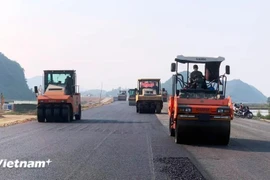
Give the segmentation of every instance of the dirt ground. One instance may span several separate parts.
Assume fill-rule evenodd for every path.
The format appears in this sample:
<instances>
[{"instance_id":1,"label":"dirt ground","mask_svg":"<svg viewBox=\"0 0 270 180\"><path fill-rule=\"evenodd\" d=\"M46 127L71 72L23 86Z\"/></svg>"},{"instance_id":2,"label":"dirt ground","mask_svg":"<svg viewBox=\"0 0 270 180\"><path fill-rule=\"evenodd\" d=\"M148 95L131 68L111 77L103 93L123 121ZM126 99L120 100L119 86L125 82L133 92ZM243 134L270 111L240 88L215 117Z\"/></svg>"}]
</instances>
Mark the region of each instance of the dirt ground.
<instances>
[{"instance_id":1,"label":"dirt ground","mask_svg":"<svg viewBox=\"0 0 270 180\"><path fill-rule=\"evenodd\" d=\"M36 115L7 115L3 114L2 116L1 114L0 121L0 127L2 127L11 125L25 122L34 120L36 119Z\"/></svg>"},{"instance_id":2,"label":"dirt ground","mask_svg":"<svg viewBox=\"0 0 270 180\"><path fill-rule=\"evenodd\" d=\"M100 100L105 99L103 98L100 99L99 97L81 97L81 101L83 105L90 104L94 104L99 103Z\"/></svg>"},{"instance_id":3,"label":"dirt ground","mask_svg":"<svg viewBox=\"0 0 270 180\"><path fill-rule=\"evenodd\" d=\"M16 115L5 113L0 111L0 127L3 127L12 125L22 123L29 121L37 120L36 119L36 115L34 114L20 114ZM113 101L109 101L105 103L99 103L100 99L99 98L89 97L82 97L82 102L84 101L83 105L82 106L82 110L85 110L101 106L105 104L108 104L112 102ZM101 101L103 99L102 97Z\"/></svg>"}]
</instances>

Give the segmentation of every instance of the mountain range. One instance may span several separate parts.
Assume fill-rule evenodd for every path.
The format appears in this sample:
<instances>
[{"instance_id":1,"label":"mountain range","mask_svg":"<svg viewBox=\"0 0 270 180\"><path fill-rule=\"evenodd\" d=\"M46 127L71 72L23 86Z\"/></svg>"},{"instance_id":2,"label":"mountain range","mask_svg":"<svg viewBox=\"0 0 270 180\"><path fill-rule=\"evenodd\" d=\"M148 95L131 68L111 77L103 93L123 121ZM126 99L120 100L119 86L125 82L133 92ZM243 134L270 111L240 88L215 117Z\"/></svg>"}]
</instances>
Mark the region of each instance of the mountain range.
<instances>
[{"instance_id":1,"label":"mountain range","mask_svg":"<svg viewBox=\"0 0 270 180\"><path fill-rule=\"evenodd\" d=\"M33 92L33 87L42 85L42 76L38 76L31 78L27 79L25 78L24 69L20 65L20 64L13 60L8 59L4 54L0 52L0 74L2 78L0 82L0 93L3 93L5 100L35 100L36 98ZM235 79L227 82L227 95L231 96L234 102L259 103L266 103L267 97L257 89L253 86L239 79ZM103 90L102 92L98 89L92 89L88 90L80 87L80 91L83 96L116 96L119 91L119 88L108 91ZM170 77L168 80L162 83L162 87L164 87L170 94L171 90L172 79ZM187 73L187 71L181 72L185 78ZM133 86L129 88L134 88Z\"/></svg>"},{"instance_id":2,"label":"mountain range","mask_svg":"<svg viewBox=\"0 0 270 180\"><path fill-rule=\"evenodd\" d=\"M0 78L1 76L0 85L0 92L3 94L5 101L20 100L35 100L35 94L28 88L25 77L24 70L20 65L19 63L13 60L11 60L2 53L0 51Z\"/></svg>"},{"instance_id":3,"label":"mountain range","mask_svg":"<svg viewBox=\"0 0 270 180\"><path fill-rule=\"evenodd\" d=\"M226 91L226 96L230 96L234 102L241 103L239 102L246 103L266 103L267 101L267 97L261 92L253 86L240 80L241 79L236 79L228 81L227 80ZM170 95L172 91L172 77L162 84L162 85L168 92ZM186 77L186 72L182 72L183 76Z\"/></svg>"},{"instance_id":4,"label":"mountain range","mask_svg":"<svg viewBox=\"0 0 270 180\"><path fill-rule=\"evenodd\" d=\"M227 84L226 95L231 97L234 102L253 103L264 103L267 101L267 97L261 92L253 86L247 83L242 81L239 79L233 79L235 80L228 81ZM100 94L102 97L109 96L117 96L118 91L119 93L119 88L117 89L113 89L109 91L102 90L96 89L85 90L80 88L81 94L84 96L98 96L99 98ZM42 77L41 76L37 76L29 79L27 79L28 86L31 88L35 86L36 85L40 85L42 81ZM170 77L168 80L162 83L162 87L166 89L170 95L171 91L172 85L172 80ZM186 71L185 71L181 73L183 76L185 80L187 73ZM135 87L130 87L133 88Z\"/></svg>"}]
</instances>

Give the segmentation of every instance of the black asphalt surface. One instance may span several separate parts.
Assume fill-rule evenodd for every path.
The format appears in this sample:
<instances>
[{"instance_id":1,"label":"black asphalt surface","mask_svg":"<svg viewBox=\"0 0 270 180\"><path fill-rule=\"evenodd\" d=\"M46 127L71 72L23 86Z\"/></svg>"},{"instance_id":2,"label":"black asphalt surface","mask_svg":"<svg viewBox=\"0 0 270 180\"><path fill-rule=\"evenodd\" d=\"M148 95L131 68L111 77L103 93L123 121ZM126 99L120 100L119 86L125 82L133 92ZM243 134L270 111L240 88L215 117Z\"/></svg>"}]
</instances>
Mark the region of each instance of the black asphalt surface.
<instances>
[{"instance_id":1,"label":"black asphalt surface","mask_svg":"<svg viewBox=\"0 0 270 180\"><path fill-rule=\"evenodd\" d=\"M13 168L12 169L0 167L0 179L25 179L29 180L44 179L65 179L100 180L107 179L111 180L116 179L122 180L129 179L149 180L154 179L203 179L203 171L199 172L195 165L196 163L182 147L174 144L174 142L168 135L168 131L161 123L154 114L137 114L134 106L128 106L127 102L116 102L105 106L88 110L83 112L83 120L70 123L45 123L31 122L3 128L0 128L0 159L15 160L27 160L31 161L38 160L46 161L49 159L52 161L50 165L44 168L37 169Z\"/></svg>"},{"instance_id":2,"label":"black asphalt surface","mask_svg":"<svg viewBox=\"0 0 270 180\"><path fill-rule=\"evenodd\" d=\"M270 123L262 121L236 118L232 121L231 132L231 136L230 143L227 147L225 146L196 145L182 145L181 147L189 152L194 159L196 159L206 172L206 173L210 175L212 179L245 180L270 180ZM160 121L166 127L168 127L168 114L156 115ZM162 111L167 112L167 104Z\"/></svg>"},{"instance_id":3,"label":"black asphalt surface","mask_svg":"<svg viewBox=\"0 0 270 180\"><path fill-rule=\"evenodd\" d=\"M166 105L163 110L165 114L137 114L134 106L128 106L127 102L115 102L108 105L88 110L83 112L83 120L70 123L47 123L29 122L8 127L0 128L0 159L15 160L32 160L52 161L50 165L44 168L37 169L17 168L4 168L0 165L0 179L51 179L85 179L93 180L106 179L118 179L122 180L129 179L149 180L154 179L231 179L253 179L268 180L270 176L270 123L252 120L234 119L232 125L231 141L228 147L203 145L175 145L173 138L168 135L168 118Z\"/></svg>"}]
</instances>

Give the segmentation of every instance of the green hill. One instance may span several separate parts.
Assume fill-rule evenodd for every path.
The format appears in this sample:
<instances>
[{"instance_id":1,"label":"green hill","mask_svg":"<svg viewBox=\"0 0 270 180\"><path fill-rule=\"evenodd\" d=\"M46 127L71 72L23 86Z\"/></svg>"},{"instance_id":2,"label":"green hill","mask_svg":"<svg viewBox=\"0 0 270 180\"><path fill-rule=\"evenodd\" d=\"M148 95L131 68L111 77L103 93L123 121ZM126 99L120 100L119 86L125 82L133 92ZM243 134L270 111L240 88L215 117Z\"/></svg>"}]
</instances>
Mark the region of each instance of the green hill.
<instances>
[{"instance_id":1,"label":"green hill","mask_svg":"<svg viewBox=\"0 0 270 180\"><path fill-rule=\"evenodd\" d=\"M227 94L231 96L232 99L236 102L240 102L257 103L266 103L267 99L267 97L261 92L253 86L246 83L238 79L234 79L236 80L232 80L227 83Z\"/></svg>"},{"instance_id":2,"label":"green hill","mask_svg":"<svg viewBox=\"0 0 270 180\"><path fill-rule=\"evenodd\" d=\"M0 92L4 94L5 100L35 100L35 96L33 92L28 88L25 77L24 70L20 65L20 64L7 58L5 55L0 52L0 75L1 79L0 84Z\"/></svg>"},{"instance_id":3,"label":"green hill","mask_svg":"<svg viewBox=\"0 0 270 180\"><path fill-rule=\"evenodd\" d=\"M39 88L40 84L41 86L43 82L42 81L42 76L37 76L27 79L27 84L30 89L33 89L35 87L33 86L38 86Z\"/></svg>"},{"instance_id":4,"label":"green hill","mask_svg":"<svg viewBox=\"0 0 270 180\"><path fill-rule=\"evenodd\" d=\"M257 89L253 86L246 83L238 79L239 80L232 80L227 82L226 94L228 97L228 95L232 97L233 102L254 103L266 103L267 99L268 98ZM163 87L167 90L170 95L172 91L172 78L171 78L169 79L163 83L162 82L162 87ZM187 73L187 72L186 71L181 73L185 78Z\"/></svg>"}]
</instances>

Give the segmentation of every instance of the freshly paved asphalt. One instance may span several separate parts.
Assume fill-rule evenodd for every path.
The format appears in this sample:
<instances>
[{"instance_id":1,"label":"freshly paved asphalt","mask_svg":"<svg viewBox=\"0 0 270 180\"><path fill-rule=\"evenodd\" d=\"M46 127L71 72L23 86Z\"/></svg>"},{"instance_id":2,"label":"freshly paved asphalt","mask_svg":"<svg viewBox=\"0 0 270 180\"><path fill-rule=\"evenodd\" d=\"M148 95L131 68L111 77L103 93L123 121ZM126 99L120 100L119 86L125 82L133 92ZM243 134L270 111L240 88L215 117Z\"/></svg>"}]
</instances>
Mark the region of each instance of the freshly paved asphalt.
<instances>
[{"instance_id":1,"label":"freshly paved asphalt","mask_svg":"<svg viewBox=\"0 0 270 180\"><path fill-rule=\"evenodd\" d=\"M210 175L211 179L224 179L233 180L231 179L244 180L269 180L270 178L270 123L262 121L245 119L236 118L232 121L231 132L231 137L230 144L227 146L194 145L182 145L181 147L190 153L193 158L196 159L206 172L206 173ZM159 119L165 127L168 127L168 117L165 113L161 115L157 115ZM164 106L164 113L167 109L167 105Z\"/></svg>"},{"instance_id":2,"label":"freshly paved asphalt","mask_svg":"<svg viewBox=\"0 0 270 180\"><path fill-rule=\"evenodd\" d=\"M39 169L7 168L0 167L0 179L88 179L92 180L107 179L140 179L144 180L153 179L248 179L269 179L270 175L270 123L263 122L252 120L235 119L232 126L231 141L229 147L202 145L198 146L194 145L179 145L175 144L173 138L168 135L168 118L167 114L161 114L157 115L149 114L136 114L134 106L128 106L127 102L116 102L105 106L88 110L83 112L83 120L77 121L70 123L47 123L29 122L8 127L0 128L0 159L15 160L52 160L51 164L47 167ZM163 107L165 112L167 107Z\"/></svg>"}]
</instances>

